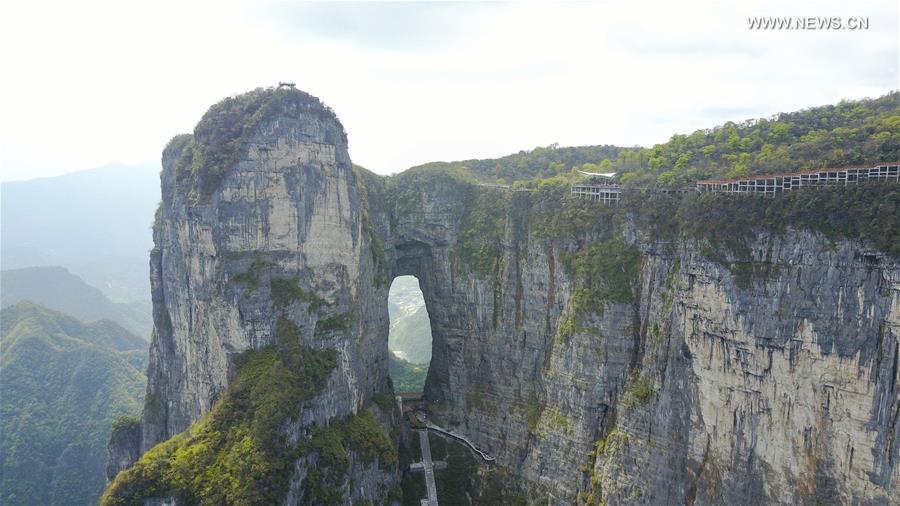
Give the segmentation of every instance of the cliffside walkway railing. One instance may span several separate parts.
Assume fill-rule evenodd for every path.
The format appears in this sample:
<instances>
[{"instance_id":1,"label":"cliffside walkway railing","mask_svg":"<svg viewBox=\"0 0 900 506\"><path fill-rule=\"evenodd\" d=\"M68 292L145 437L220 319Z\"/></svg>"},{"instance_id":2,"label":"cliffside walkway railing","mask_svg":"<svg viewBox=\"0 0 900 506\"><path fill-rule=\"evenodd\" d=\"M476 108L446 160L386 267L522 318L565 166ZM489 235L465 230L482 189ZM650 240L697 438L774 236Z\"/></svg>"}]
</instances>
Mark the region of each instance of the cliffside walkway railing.
<instances>
[{"instance_id":1,"label":"cliffside walkway railing","mask_svg":"<svg viewBox=\"0 0 900 506\"><path fill-rule=\"evenodd\" d=\"M463 436L442 428L429 422L426 426L427 429L446 436L461 442L468 446L472 451L479 455L482 460L487 463L492 464L496 463L496 459L480 449L476 447L473 443Z\"/></svg>"},{"instance_id":2,"label":"cliffside walkway railing","mask_svg":"<svg viewBox=\"0 0 900 506\"><path fill-rule=\"evenodd\" d=\"M664 194L682 194L694 192L745 193L769 195L801 188L811 188L847 185L870 181L889 182L900 182L900 162L878 164L871 166L856 166L813 170L792 173L764 174L750 177L718 180L703 180L688 186L677 188L664 188L644 186L632 186L624 187L614 180L615 173L600 174L579 171L591 179L570 184L570 193L609 205L616 205L630 192L648 192ZM499 184L479 183L479 186L515 192L532 192L536 189Z\"/></svg>"},{"instance_id":3,"label":"cliffside walkway railing","mask_svg":"<svg viewBox=\"0 0 900 506\"><path fill-rule=\"evenodd\" d=\"M870 181L888 182L900 180L900 163L886 163L867 167L858 166L839 168L821 169L792 173L770 174L723 180L706 180L695 183L693 190L701 192L738 193L753 193L770 194L802 188L813 187L843 186Z\"/></svg>"},{"instance_id":4,"label":"cliffside walkway railing","mask_svg":"<svg viewBox=\"0 0 900 506\"><path fill-rule=\"evenodd\" d=\"M699 181L690 186L678 188L623 187L610 179L611 175L584 173L589 176L603 176L603 178L595 177L591 180L570 184L570 193L611 205L617 205L629 191L646 191L669 194L680 194L692 192L741 193L769 195L802 188L816 188L851 185L869 181L888 182L900 182L900 163L894 162L873 165L823 169L791 173L765 174L749 177L719 180L707 180Z\"/></svg>"}]
</instances>

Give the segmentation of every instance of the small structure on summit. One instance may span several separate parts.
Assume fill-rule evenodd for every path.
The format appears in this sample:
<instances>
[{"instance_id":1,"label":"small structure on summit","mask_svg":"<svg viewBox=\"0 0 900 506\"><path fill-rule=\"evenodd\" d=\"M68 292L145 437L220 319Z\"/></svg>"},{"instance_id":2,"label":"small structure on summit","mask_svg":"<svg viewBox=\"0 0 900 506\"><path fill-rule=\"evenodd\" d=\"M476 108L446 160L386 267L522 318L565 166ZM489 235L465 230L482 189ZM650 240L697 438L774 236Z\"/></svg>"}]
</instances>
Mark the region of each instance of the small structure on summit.
<instances>
[{"instance_id":1,"label":"small structure on summit","mask_svg":"<svg viewBox=\"0 0 900 506\"><path fill-rule=\"evenodd\" d=\"M294 82L279 82L278 85L278 89L294 89L296 85Z\"/></svg>"}]
</instances>

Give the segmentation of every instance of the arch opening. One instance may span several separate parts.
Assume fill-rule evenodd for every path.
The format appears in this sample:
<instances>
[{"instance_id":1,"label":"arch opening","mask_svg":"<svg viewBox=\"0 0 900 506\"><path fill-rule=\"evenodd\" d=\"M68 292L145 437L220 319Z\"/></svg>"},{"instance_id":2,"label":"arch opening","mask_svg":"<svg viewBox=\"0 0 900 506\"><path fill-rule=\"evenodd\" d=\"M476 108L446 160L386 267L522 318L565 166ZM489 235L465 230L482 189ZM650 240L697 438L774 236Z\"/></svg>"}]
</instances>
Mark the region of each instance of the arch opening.
<instances>
[{"instance_id":1,"label":"arch opening","mask_svg":"<svg viewBox=\"0 0 900 506\"><path fill-rule=\"evenodd\" d=\"M432 333L428 311L418 278L411 275L394 277L389 290L388 299L388 309L390 320L390 327L388 339L389 363L389 373L395 392L423 392L432 356Z\"/></svg>"}]
</instances>

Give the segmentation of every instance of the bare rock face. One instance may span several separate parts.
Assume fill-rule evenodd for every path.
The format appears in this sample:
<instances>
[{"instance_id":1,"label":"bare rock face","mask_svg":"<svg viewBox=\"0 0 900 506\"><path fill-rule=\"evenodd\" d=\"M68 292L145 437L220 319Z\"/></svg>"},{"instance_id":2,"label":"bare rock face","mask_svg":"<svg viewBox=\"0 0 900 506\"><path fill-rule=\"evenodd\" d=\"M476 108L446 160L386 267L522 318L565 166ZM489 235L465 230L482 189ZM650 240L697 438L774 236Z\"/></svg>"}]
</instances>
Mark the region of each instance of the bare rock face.
<instances>
[{"instance_id":1,"label":"bare rock face","mask_svg":"<svg viewBox=\"0 0 900 506\"><path fill-rule=\"evenodd\" d=\"M378 394L389 393L387 289L393 276L418 276L432 325L433 349L425 394L439 422L465 435L494 457L507 478L503 491L528 500L590 504L891 503L900 488L898 349L900 345L900 262L853 239L830 239L806 229L727 231L747 248L740 256L717 242L654 229L628 208L610 208L571 199L564 189L521 194L483 188L439 168L415 170L387 179L352 167L341 123L317 99L295 90L261 90L214 105L191 136L175 137L163 153L162 201L155 224L151 268L155 326L139 445L143 451L185 430L211 410L234 376L236 356L273 345L281 319L296 327L299 343L314 350L336 350L338 359L323 388L283 427L292 441L308 440L313 430L360 412ZM340 500L386 503L397 474L349 452ZM320 456L309 452L296 460L285 503L304 503L305 483L314 477Z\"/></svg>"},{"instance_id":2,"label":"bare rock face","mask_svg":"<svg viewBox=\"0 0 900 506\"><path fill-rule=\"evenodd\" d=\"M800 228L777 234L760 230L739 232L748 249L739 259L725 246L683 236L665 239L638 226L628 211L590 210L595 224L581 230L562 221L547 229L547 214L565 214L572 205L541 213L539 196L498 192L432 178L408 184L402 193L413 200L412 211L391 207L386 245L393 275L412 274L419 278L432 323L433 353L425 393L441 421L468 435L519 480L519 492L526 497L609 504L884 503L891 502L898 489L900 450L895 443L900 405L897 362L900 339L900 262L850 239L834 241ZM480 222L497 219L497 251L480 247L491 242Z\"/></svg>"},{"instance_id":3,"label":"bare rock face","mask_svg":"<svg viewBox=\"0 0 900 506\"><path fill-rule=\"evenodd\" d=\"M131 466L141 456L141 424L137 418L121 418L114 423L113 429L107 446L108 450L108 458L106 472L107 480L113 480L119 472Z\"/></svg>"},{"instance_id":4,"label":"bare rock face","mask_svg":"<svg viewBox=\"0 0 900 506\"><path fill-rule=\"evenodd\" d=\"M893 439L898 426L897 358L900 333L897 295L900 263L848 240L830 244L820 235L797 229L783 235L761 233L751 238L753 259L767 268L746 281L718 262L698 253L697 244L681 244L674 255L660 255L654 245L639 242L644 253L639 300L641 363L628 379L618 403L616 424L606 431L592 461L591 479L608 502L727 504L758 502L787 504L830 503L884 504L892 502L898 488L898 451Z\"/></svg>"},{"instance_id":5,"label":"bare rock face","mask_svg":"<svg viewBox=\"0 0 900 506\"><path fill-rule=\"evenodd\" d=\"M376 287L370 240L363 230L362 213L343 128L333 113L313 97L299 91L269 89L231 98L212 107L191 135L175 137L163 153L162 198L154 226L155 247L151 253L151 276L155 329L151 345L141 444L143 452L188 428L210 409L227 387L235 371L235 357L249 350L260 350L275 343L278 320L285 319L296 327L299 344L316 350L337 350L337 364L321 394L306 402L289 430L294 441L308 437L310 430L359 412L375 393L388 392L386 337L388 330L387 312L378 302L387 298L387 286ZM378 501L383 490L372 486L367 493L351 492L348 497ZM394 478L376 473L385 489Z\"/></svg>"},{"instance_id":6,"label":"bare rock face","mask_svg":"<svg viewBox=\"0 0 900 506\"><path fill-rule=\"evenodd\" d=\"M163 154L162 201L154 230L155 248L151 255L151 277L156 329L150 356L148 399L144 417L144 449L183 430L208 410L229 381L230 356L271 344L281 301L273 300L271 280L295 280L303 290L326 303L327 311L316 315L307 311L310 301L289 300L289 316L303 331L302 342L315 348L340 346L341 352L342 393L333 393L323 417L355 412L373 392L386 388L386 376L364 362L385 354L375 352L387 325L385 315L373 313L372 265L367 238L362 235L360 206L342 125L317 99L293 90L267 90L253 93L281 95L273 110L257 119L250 110L237 114L258 121L238 138L221 143L239 142L237 161L214 186L209 183L210 174L198 174L196 184L188 172L198 156L219 152L222 147L195 146L204 142L202 134L186 145L175 140ZM315 336L316 321L351 312L357 315L353 325L342 335ZM215 122L236 106L227 101L217 109L215 105L198 126L198 133L209 123L212 136L221 135Z\"/></svg>"}]
</instances>

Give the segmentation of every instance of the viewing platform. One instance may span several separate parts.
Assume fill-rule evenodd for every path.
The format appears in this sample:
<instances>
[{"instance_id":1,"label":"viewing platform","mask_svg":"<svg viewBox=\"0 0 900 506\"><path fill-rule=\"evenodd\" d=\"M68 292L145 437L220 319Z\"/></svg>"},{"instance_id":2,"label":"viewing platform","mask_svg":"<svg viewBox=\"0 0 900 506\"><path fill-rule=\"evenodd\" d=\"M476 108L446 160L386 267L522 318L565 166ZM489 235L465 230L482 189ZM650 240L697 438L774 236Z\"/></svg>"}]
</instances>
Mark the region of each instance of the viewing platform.
<instances>
[{"instance_id":1,"label":"viewing platform","mask_svg":"<svg viewBox=\"0 0 900 506\"><path fill-rule=\"evenodd\" d=\"M594 173L581 171L577 171L587 177L586 181L570 185L570 193L588 198L590 200L602 202L611 205L616 205L619 203L623 189L620 184L614 180L616 173Z\"/></svg>"},{"instance_id":2,"label":"viewing platform","mask_svg":"<svg viewBox=\"0 0 900 506\"><path fill-rule=\"evenodd\" d=\"M591 200L613 205L617 205L621 199L623 189L620 185L614 184L575 184L571 185L570 190L571 194L583 196Z\"/></svg>"}]
</instances>

